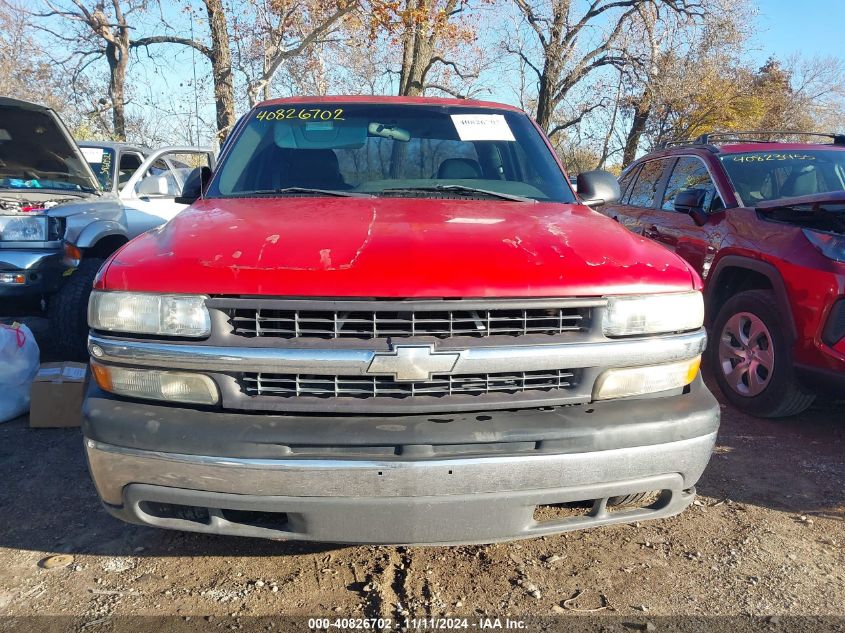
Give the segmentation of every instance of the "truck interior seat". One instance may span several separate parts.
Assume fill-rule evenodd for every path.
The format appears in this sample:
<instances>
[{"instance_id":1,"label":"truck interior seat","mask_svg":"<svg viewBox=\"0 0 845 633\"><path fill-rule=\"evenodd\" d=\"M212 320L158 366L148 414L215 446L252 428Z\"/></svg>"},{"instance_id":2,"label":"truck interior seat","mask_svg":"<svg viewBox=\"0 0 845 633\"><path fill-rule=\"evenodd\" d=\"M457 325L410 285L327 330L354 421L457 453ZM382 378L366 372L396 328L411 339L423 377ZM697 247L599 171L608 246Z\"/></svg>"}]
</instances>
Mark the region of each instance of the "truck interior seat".
<instances>
[{"instance_id":1,"label":"truck interior seat","mask_svg":"<svg viewBox=\"0 0 845 633\"><path fill-rule=\"evenodd\" d=\"M442 161L438 169L436 179L479 179L483 177L481 166L478 161L466 158L450 158Z\"/></svg>"}]
</instances>

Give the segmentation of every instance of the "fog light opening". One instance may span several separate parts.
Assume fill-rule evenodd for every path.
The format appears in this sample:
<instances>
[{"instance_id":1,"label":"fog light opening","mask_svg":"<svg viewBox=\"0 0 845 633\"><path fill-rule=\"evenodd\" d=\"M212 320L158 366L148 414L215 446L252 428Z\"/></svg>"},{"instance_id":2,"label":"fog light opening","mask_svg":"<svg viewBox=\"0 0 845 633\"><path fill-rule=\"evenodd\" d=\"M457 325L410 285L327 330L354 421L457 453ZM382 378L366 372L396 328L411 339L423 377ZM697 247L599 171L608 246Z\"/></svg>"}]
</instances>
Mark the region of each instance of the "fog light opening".
<instances>
[{"instance_id":1,"label":"fog light opening","mask_svg":"<svg viewBox=\"0 0 845 633\"><path fill-rule=\"evenodd\" d=\"M656 490L617 496L608 498L607 507L608 512L626 511L639 508L653 508L663 497L665 493L671 494L671 491Z\"/></svg>"},{"instance_id":2,"label":"fog light opening","mask_svg":"<svg viewBox=\"0 0 845 633\"><path fill-rule=\"evenodd\" d=\"M221 509L220 514L223 519L231 523L253 527L277 530L281 530L285 529L289 521L287 513L279 512L253 511Z\"/></svg>"},{"instance_id":3,"label":"fog light opening","mask_svg":"<svg viewBox=\"0 0 845 633\"><path fill-rule=\"evenodd\" d=\"M535 507L533 515L534 521L539 523L548 522L555 522L580 517L584 517L588 516L593 504L592 500L587 502L560 503L554 504L542 504Z\"/></svg>"},{"instance_id":4,"label":"fog light opening","mask_svg":"<svg viewBox=\"0 0 845 633\"><path fill-rule=\"evenodd\" d=\"M210 521L210 514L208 508L178 504L149 501L142 501L137 505L141 511L151 517L162 519L170 519L186 521L207 525Z\"/></svg>"}]
</instances>

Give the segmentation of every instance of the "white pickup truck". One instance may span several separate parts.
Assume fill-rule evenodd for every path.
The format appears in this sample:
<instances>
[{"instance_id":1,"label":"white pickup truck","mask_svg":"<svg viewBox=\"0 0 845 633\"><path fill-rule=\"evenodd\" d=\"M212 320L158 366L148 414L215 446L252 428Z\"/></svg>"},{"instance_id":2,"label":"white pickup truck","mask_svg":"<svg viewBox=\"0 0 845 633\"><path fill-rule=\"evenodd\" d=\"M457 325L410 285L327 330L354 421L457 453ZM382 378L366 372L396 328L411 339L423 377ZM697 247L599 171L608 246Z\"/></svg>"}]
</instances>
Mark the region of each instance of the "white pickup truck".
<instances>
[{"instance_id":1,"label":"white pickup truck","mask_svg":"<svg viewBox=\"0 0 845 633\"><path fill-rule=\"evenodd\" d=\"M157 226L171 219L187 205L176 202L175 198L180 195L187 175L194 167L205 165L210 167L214 166L214 151L209 147L171 146L153 150L136 144L108 141L78 141L80 150L97 177L103 190L112 192L117 196L125 211L130 238Z\"/></svg>"}]
</instances>

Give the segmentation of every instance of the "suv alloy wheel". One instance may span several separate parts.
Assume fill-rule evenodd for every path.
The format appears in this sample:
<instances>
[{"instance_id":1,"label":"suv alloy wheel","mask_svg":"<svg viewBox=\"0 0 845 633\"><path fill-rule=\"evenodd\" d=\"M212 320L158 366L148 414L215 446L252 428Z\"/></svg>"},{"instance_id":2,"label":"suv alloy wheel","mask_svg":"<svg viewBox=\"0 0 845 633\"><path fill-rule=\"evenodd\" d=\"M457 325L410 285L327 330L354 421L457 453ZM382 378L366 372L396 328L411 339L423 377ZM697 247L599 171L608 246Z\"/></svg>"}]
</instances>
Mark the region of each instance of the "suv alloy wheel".
<instances>
[{"instance_id":1,"label":"suv alloy wheel","mask_svg":"<svg viewBox=\"0 0 845 633\"><path fill-rule=\"evenodd\" d=\"M719 311L715 321L709 350L711 366L722 391L733 404L742 410L761 417L783 417L797 414L811 406L815 396L804 391L796 380L788 344L773 292L763 290L753 290L738 293L727 300Z\"/></svg>"}]
</instances>

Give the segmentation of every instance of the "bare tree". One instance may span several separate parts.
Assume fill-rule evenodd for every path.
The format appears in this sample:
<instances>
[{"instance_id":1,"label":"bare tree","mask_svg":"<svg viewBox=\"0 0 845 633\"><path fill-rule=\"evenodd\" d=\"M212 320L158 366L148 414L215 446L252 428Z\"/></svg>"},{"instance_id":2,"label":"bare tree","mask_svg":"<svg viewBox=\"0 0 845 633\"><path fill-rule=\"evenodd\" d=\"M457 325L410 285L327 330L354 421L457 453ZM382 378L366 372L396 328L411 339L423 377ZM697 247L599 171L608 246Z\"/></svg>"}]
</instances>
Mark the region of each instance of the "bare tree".
<instances>
[{"instance_id":1,"label":"bare tree","mask_svg":"<svg viewBox=\"0 0 845 633\"><path fill-rule=\"evenodd\" d=\"M622 159L623 166L629 164L634 158L649 119L662 76L661 64L665 59L661 54L659 39L667 34L658 31L658 15L653 5L645 5L637 9L642 29L644 54L640 64L632 66L627 74L633 83L639 83L643 88L625 99L625 105L629 107L632 113L630 126L626 136Z\"/></svg>"},{"instance_id":2,"label":"bare tree","mask_svg":"<svg viewBox=\"0 0 845 633\"><path fill-rule=\"evenodd\" d=\"M58 70L50 61L44 49L39 45L34 37L33 28L29 21L30 17L23 4L0 2L0 95L44 103L59 111L66 108L68 95L65 84L60 80Z\"/></svg>"},{"instance_id":3,"label":"bare tree","mask_svg":"<svg viewBox=\"0 0 845 633\"><path fill-rule=\"evenodd\" d=\"M478 78L478 69L470 69L466 61L474 55L467 55L476 36L468 0L403 0L396 2L385 0L370 0L371 30L376 38L379 33L385 34L383 40L386 46L398 48L399 61L397 94L403 96L421 96L428 90L435 90L456 96L467 96L456 84L466 84Z\"/></svg>"},{"instance_id":4,"label":"bare tree","mask_svg":"<svg viewBox=\"0 0 845 633\"><path fill-rule=\"evenodd\" d=\"M235 98L229 30L227 12L222 0L202 0L208 22L210 43L195 37L186 37L167 34L139 38L130 42L132 48L147 47L160 44L172 44L190 47L203 55L210 62L214 92L218 140L222 143L235 124ZM188 6L192 21L196 16L193 6Z\"/></svg>"},{"instance_id":5,"label":"bare tree","mask_svg":"<svg viewBox=\"0 0 845 633\"><path fill-rule=\"evenodd\" d=\"M580 123L590 113L602 104L581 102L575 108L575 112L561 120L555 121L558 109L574 89L594 73L604 68L612 67L623 70L633 62L628 51L622 45L622 36L633 22L639 11L649 4L657 14L664 11L691 16L697 15L701 10L701 0L591 0L582 13L578 11L582 4L569 0L513 0L530 30L534 33L539 51L539 59L535 59L524 49L509 47L509 52L519 56L536 77L538 89L536 116L538 123L552 136Z\"/></svg>"},{"instance_id":6,"label":"bare tree","mask_svg":"<svg viewBox=\"0 0 845 633\"><path fill-rule=\"evenodd\" d=\"M132 43L133 48L164 44L172 44L191 47L207 58L211 65L215 99L218 139L222 143L234 125L236 104L234 70L238 69L246 78L246 89L249 105L254 105L263 95L268 96L270 83L281 67L325 39L332 31L340 20L355 8L357 0L273 0L266 2L251 0L247 3L228 6L221 0L202 0L208 22L210 43L196 37L168 34L139 38Z\"/></svg>"},{"instance_id":7,"label":"bare tree","mask_svg":"<svg viewBox=\"0 0 845 633\"><path fill-rule=\"evenodd\" d=\"M307 54L312 54L309 62L319 64L319 46L334 37L342 21L358 8L358 0L276 0L269 2L262 0L249 0L233 19L237 43L235 51L235 66L244 74L249 105L253 105L263 98L269 98L271 82L283 66L291 63Z\"/></svg>"},{"instance_id":8,"label":"bare tree","mask_svg":"<svg viewBox=\"0 0 845 633\"><path fill-rule=\"evenodd\" d=\"M794 53L784 61L784 67L789 79L791 97L785 104L785 119L779 123L788 127L793 126L802 113L812 121L811 126L817 130L834 132L842 130L845 117L845 83L841 80L845 73L845 61L831 56L815 56L806 58Z\"/></svg>"},{"instance_id":9,"label":"bare tree","mask_svg":"<svg viewBox=\"0 0 845 633\"><path fill-rule=\"evenodd\" d=\"M71 0L67 3L56 0L39 0L41 8L29 13L39 19L38 28L52 36L63 44L64 55L57 60L61 66L71 66L72 80L77 80L94 61L104 58L109 67L108 84L109 100L102 105L112 113L112 134L117 139L126 139L126 78L134 25L130 23L134 16L145 11L149 0L112 0L108 3L103 0Z\"/></svg>"},{"instance_id":10,"label":"bare tree","mask_svg":"<svg viewBox=\"0 0 845 633\"><path fill-rule=\"evenodd\" d=\"M634 159L646 132L654 127L654 120L667 112L664 106L678 95L694 93L705 81L704 76L717 66L724 77L730 77L736 59L744 54L745 39L740 26L748 21L750 9L743 0L701 0L699 11L691 18L683 13L671 13L661 16L656 5L643 5L635 16L632 31L637 36L629 45L635 63L624 71L626 94L621 100L621 106L629 118L624 141L623 164L628 164ZM720 99L713 99L715 106Z\"/></svg>"}]
</instances>

